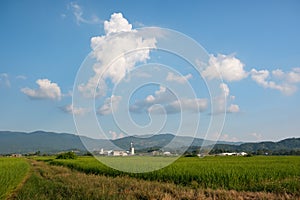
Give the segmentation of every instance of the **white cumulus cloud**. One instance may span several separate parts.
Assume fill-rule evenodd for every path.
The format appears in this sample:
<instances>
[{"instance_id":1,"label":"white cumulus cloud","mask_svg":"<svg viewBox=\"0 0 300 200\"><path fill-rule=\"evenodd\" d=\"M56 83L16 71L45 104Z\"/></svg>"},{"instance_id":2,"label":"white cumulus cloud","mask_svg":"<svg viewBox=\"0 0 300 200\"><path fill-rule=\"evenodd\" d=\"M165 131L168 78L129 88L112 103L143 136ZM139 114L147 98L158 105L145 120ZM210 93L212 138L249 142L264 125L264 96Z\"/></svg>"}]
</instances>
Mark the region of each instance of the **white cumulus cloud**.
<instances>
[{"instance_id":1,"label":"white cumulus cloud","mask_svg":"<svg viewBox=\"0 0 300 200\"><path fill-rule=\"evenodd\" d=\"M272 71L272 75L276 78L280 80L282 80L286 82L291 84L300 83L300 68L296 68L292 69L292 71L286 72L284 72L280 69L274 70Z\"/></svg>"},{"instance_id":2,"label":"white cumulus cloud","mask_svg":"<svg viewBox=\"0 0 300 200\"><path fill-rule=\"evenodd\" d=\"M278 90L284 94L286 95L290 95L294 93L297 89L296 85L294 83L300 82L300 73L298 74L297 70L293 70L292 72L288 72L286 73L279 69L275 70L271 73L267 70L260 70L252 69L251 72L251 78L258 84L265 88L273 89ZM277 83L273 80L271 74L275 77L275 78L280 79Z\"/></svg>"},{"instance_id":3,"label":"white cumulus cloud","mask_svg":"<svg viewBox=\"0 0 300 200\"><path fill-rule=\"evenodd\" d=\"M202 74L205 78L212 79L219 79L220 77L224 80L231 82L232 81L239 81L247 77L248 73L244 70L244 63L243 63L237 58L232 55L228 55L218 54L217 56L211 55L209 61L208 67L202 72Z\"/></svg>"},{"instance_id":4,"label":"white cumulus cloud","mask_svg":"<svg viewBox=\"0 0 300 200\"><path fill-rule=\"evenodd\" d=\"M183 98L172 102L166 107L168 112L170 113L173 112L180 112L180 109L184 111L197 112L202 112L206 110L208 106L208 100L203 98L197 98L193 99L187 98Z\"/></svg>"},{"instance_id":5,"label":"white cumulus cloud","mask_svg":"<svg viewBox=\"0 0 300 200\"><path fill-rule=\"evenodd\" d=\"M240 108L239 105L230 103L235 100L235 96L230 95L230 90L227 84L223 83L222 82L219 86L219 87L221 90L221 95L214 99L214 104L216 107L213 114L217 114L225 112L230 113L236 113L240 112ZM227 105L230 104L229 106Z\"/></svg>"},{"instance_id":6,"label":"white cumulus cloud","mask_svg":"<svg viewBox=\"0 0 300 200\"><path fill-rule=\"evenodd\" d=\"M67 113L72 114L79 115L83 115L88 112L88 109L87 108L75 107L71 104L67 105L63 107L61 107L61 110Z\"/></svg>"},{"instance_id":7,"label":"white cumulus cloud","mask_svg":"<svg viewBox=\"0 0 300 200\"><path fill-rule=\"evenodd\" d=\"M110 130L109 133L112 137L111 137L113 140L123 138L124 136L124 134L122 132L118 134L117 132Z\"/></svg>"},{"instance_id":8,"label":"white cumulus cloud","mask_svg":"<svg viewBox=\"0 0 300 200\"><path fill-rule=\"evenodd\" d=\"M131 24L127 20L121 13L115 13L111 15L110 21L104 21L104 29L106 34L101 36L91 37L91 43L92 53L97 61L93 68L95 75L89 79L89 81L78 86L79 91L87 97L94 97L94 91L99 79L99 89L96 90L95 96L105 96L107 87L105 81L106 79L110 79L112 83L116 83L125 77L126 73L132 70L137 63L142 63L149 59L150 50L147 48L156 48L156 38L145 38L138 34L137 30L133 29ZM133 53L126 55L127 51L138 50ZM130 34L120 34L116 35L116 33L132 33ZM112 63L112 61L117 58L119 59Z\"/></svg>"},{"instance_id":9,"label":"white cumulus cloud","mask_svg":"<svg viewBox=\"0 0 300 200\"><path fill-rule=\"evenodd\" d=\"M101 115L108 115L112 113L113 111L115 112L118 108L119 103L122 99L122 97L121 96L117 96L113 95L110 97L105 99L104 104L98 109L97 113Z\"/></svg>"},{"instance_id":10,"label":"white cumulus cloud","mask_svg":"<svg viewBox=\"0 0 300 200\"><path fill-rule=\"evenodd\" d=\"M166 78L167 81L172 81L182 84L187 82L188 80L192 78L192 74L188 74L184 76L175 75L174 73L170 72L169 72Z\"/></svg>"},{"instance_id":11,"label":"white cumulus cloud","mask_svg":"<svg viewBox=\"0 0 300 200\"><path fill-rule=\"evenodd\" d=\"M227 112L232 113L238 113L240 110L239 105L235 104L232 104L227 108Z\"/></svg>"},{"instance_id":12,"label":"white cumulus cloud","mask_svg":"<svg viewBox=\"0 0 300 200\"><path fill-rule=\"evenodd\" d=\"M20 90L30 98L35 99L45 99L60 100L62 95L61 90L57 83L54 83L47 79L38 79L36 82L39 87L40 88L35 89L27 88L23 88Z\"/></svg>"},{"instance_id":13,"label":"white cumulus cloud","mask_svg":"<svg viewBox=\"0 0 300 200\"><path fill-rule=\"evenodd\" d=\"M110 21L104 21L104 29L106 34L116 33L124 31L127 32L132 30L132 25L123 17L122 13L113 13L111 16Z\"/></svg>"},{"instance_id":14,"label":"white cumulus cloud","mask_svg":"<svg viewBox=\"0 0 300 200\"><path fill-rule=\"evenodd\" d=\"M249 134L257 140L261 140L262 139L262 135L258 133L254 132L254 133Z\"/></svg>"},{"instance_id":15,"label":"white cumulus cloud","mask_svg":"<svg viewBox=\"0 0 300 200\"><path fill-rule=\"evenodd\" d=\"M182 112L186 111L193 112L202 112L206 110L208 106L208 101L207 99L199 98L183 98L177 99L175 95L172 93L166 88L162 86L160 86L159 90L155 91L154 95L148 95L145 99L137 101L132 105L130 107L130 111L136 113L141 113L150 112L156 114L166 114L164 113L170 114Z\"/></svg>"}]
</instances>

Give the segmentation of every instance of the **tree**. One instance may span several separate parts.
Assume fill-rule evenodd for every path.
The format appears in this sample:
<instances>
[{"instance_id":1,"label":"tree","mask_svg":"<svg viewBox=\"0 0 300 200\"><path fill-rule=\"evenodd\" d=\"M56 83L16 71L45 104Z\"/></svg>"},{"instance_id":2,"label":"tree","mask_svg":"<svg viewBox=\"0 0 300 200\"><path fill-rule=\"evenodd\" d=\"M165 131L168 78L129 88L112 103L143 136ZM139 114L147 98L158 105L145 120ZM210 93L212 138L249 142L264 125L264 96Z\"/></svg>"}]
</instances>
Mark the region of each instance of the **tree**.
<instances>
[{"instance_id":1,"label":"tree","mask_svg":"<svg viewBox=\"0 0 300 200\"><path fill-rule=\"evenodd\" d=\"M56 159L76 159L77 157L77 155L73 152L65 152L67 153L62 153L58 155L57 155Z\"/></svg>"}]
</instances>

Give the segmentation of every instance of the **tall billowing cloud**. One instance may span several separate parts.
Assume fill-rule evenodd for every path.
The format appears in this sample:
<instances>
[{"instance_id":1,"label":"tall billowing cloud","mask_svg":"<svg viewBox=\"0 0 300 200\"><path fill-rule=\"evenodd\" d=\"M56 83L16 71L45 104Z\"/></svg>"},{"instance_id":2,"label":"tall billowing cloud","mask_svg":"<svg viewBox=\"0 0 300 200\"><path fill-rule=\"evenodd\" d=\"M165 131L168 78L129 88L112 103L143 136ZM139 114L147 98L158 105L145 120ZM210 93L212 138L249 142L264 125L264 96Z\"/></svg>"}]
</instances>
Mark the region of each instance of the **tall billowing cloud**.
<instances>
[{"instance_id":1,"label":"tall billowing cloud","mask_svg":"<svg viewBox=\"0 0 300 200\"><path fill-rule=\"evenodd\" d=\"M231 55L226 55L218 54L217 56L211 55L209 61L208 67L202 72L202 75L210 80L213 79L218 79L222 77L223 80L231 82L232 81L239 81L247 77L248 75L246 71L244 69L244 65L240 60L235 57Z\"/></svg>"},{"instance_id":2,"label":"tall billowing cloud","mask_svg":"<svg viewBox=\"0 0 300 200\"><path fill-rule=\"evenodd\" d=\"M39 87L38 89L24 88L23 88L20 90L30 98L35 99L47 99L56 100L60 100L62 95L61 92L61 90L57 83L54 83L47 79L38 79L36 82Z\"/></svg>"},{"instance_id":3,"label":"tall billowing cloud","mask_svg":"<svg viewBox=\"0 0 300 200\"><path fill-rule=\"evenodd\" d=\"M112 33L125 32L132 31L132 25L123 17L122 13L115 13L111 15L110 21L105 21L104 24L104 29L106 34L108 35Z\"/></svg>"},{"instance_id":4,"label":"tall billowing cloud","mask_svg":"<svg viewBox=\"0 0 300 200\"><path fill-rule=\"evenodd\" d=\"M140 35L134 34L139 32L131 27L133 26L125 19L121 13L115 13L111 15L110 20L104 22L105 35L95 37L91 38L91 43L92 53L98 62L93 67L95 75L89 79L89 81L78 86L78 90L86 97L94 97L94 91L99 80L99 88L97 88L95 96L105 96L107 87L105 81L107 79L111 80L112 83L116 83L122 79L126 74L128 72L134 68L137 63L143 63L150 58L150 52L149 48L156 48L156 38L145 38ZM135 52L125 55L129 51L136 50ZM125 34L127 33L133 33L131 34Z\"/></svg>"}]
</instances>

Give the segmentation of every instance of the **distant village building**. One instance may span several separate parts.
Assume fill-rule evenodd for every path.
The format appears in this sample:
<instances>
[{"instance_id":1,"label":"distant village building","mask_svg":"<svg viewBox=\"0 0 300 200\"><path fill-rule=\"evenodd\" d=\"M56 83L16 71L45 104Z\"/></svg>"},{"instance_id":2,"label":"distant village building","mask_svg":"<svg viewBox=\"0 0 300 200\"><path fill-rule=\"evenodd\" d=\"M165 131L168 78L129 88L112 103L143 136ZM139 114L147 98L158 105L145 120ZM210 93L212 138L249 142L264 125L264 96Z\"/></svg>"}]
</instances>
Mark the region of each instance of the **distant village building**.
<instances>
[{"instance_id":1,"label":"distant village building","mask_svg":"<svg viewBox=\"0 0 300 200\"><path fill-rule=\"evenodd\" d=\"M244 156L249 155L245 152L241 152L237 154L240 156Z\"/></svg>"},{"instance_id":2,"label":"distant village building","mask_svg":"<svg viewBox=\"0 0 300 200\"><path fill-rule=\"evenodd\" d=\"M162 154L165 156L170 156L171 154L172 153L167 151Z\"/></svg>"},{"instance_id":3,"label":"distant village building","mask_svg":"<svg viewBox=\"0 0 300 200\"><path fill-rule=\"evenodd\" d=\"M115 156L127 156L128 154L124 151L122 151L114 150L112 155Z\"/></svg>"},{"instance_id":4,"label":"distant village building","mask_svg":"<svg viewBox=\"0 0 300 200\"><path fill-rule=\"evenodd\" d=\"M22 157L22 154L11 154L11 157Z\"/></svg>"},{"instance_id":5,"label":"distant village building","mask_svg":"<svg viewBox=\"0 0 300 200\"><path fill-rule=\"evenodd\" d=\"M100 155L104 155L104 149L102 147L99 153Z\"/></svg>"},{"instance_id":6,"label":"distant village building","mask_svg":"<svg viewBox=\"0 0 300 200\"><path fill-rule=\"evenodd\" d=\"M133 143L131 142L130 150L130 154L133 155L135 154L135 150L133 146Z\"/></svg>"},{"instance_id":7,"label":"distant village building","mask_svg":"<svg viewBox=\"0 0 300 200\"><path fill-rule=\"evenodd\" d=\"M242 152L237 152L239 153L235 152L225 152L223 153L218 154L216 155L223 156L246 156L247 154L248 153Z\"/></svg>"}]
</instances>

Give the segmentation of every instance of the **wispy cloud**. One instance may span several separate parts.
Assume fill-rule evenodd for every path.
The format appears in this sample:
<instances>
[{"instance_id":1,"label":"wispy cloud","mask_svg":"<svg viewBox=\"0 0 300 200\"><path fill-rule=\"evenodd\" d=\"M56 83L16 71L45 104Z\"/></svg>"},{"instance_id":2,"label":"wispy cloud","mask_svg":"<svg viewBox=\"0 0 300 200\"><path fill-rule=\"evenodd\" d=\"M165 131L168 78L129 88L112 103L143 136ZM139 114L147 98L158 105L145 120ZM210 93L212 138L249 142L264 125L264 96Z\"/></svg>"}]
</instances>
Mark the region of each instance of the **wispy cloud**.
<instances>
[{"instance_id":1,"label":"wispy cloud","mask_svg":"<svg viewBox=\"0 0 300 200\"><path fill-rule=\"evenodd\" d=\"M192 78L192 74L188 74L184 76L185 75L180 76L175 74L171 72L169 72L166 78L167 81L171 81L176 82L180 84L184 84L185 83L190 79Z\"/></svg>"},{"instance_id":2,"label":"wispy cloud","mask_svg":"<svg viewBox=\"0 0 300 200\"><path fill-rule=\"evenodd\" d=\"M254 132L253 133L249 134L257 140L261 140L262 139L262 135L258 133Z\"/></svg>"},{"instance_id":3,"label":"wispy cloud","mask_svg":"<svg viewBox=\"0 0 300 200\"><path fill-rule=\"evenodd\" d=\"M74 107L72 104L68 104L70 105L67 105L59 108L64 112L69 114L82 115L83 115L89 111L89 109L85 108L78 107Z\"/></svg>"},{"instance_id":4,"label":"wispy cloud","mask_svg":"<svg viewBox=\"0 0 300 200\"><path fill-rule=\"evenodd\" d=\"M0 76L0 87L10 87L11 85L8 74L6 73L1 73Z\"/></svg>"},{"instance_id":5,"label":"wispy cloud","mask_svg":"<svg viewBox=\"0 0 300 200\"><path fill-rule=\"evenodd\" d=\"M103 20L100 20L96 15L92 15L90 18L86 18L82 15L84 14L82 7L78 4L74 2L72 2L68 4L68 8L71 9L72 12L76 20L76 22L78 25L82 23L91 24L98 24L103 22ZM65 14L63 14L62 16L64 19L65 15Z\"/></svg>"},{"instance_id":6,"label":"wispy cloud","mask_svg":"<svg viewBox=\"0 0 300 200\"><path fill-rule=\"evenodd\" d=\"M16 79L22 80L26 80L27 78L27 77L23 75L20 75L16 76Z\"/></svg>"}]
</instances>

